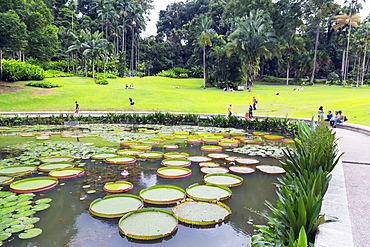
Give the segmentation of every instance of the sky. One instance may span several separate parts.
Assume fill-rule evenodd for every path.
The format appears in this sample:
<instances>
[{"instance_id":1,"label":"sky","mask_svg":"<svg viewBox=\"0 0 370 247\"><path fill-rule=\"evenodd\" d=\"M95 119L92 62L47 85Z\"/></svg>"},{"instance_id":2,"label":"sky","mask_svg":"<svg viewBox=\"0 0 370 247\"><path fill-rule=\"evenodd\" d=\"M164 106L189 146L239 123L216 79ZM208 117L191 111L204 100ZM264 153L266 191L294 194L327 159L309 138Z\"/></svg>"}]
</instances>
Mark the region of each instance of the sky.
<instances>
[{"instance_id":1,"label":"sky","mask_svg":"<svg viewBox=\"0 0 370 247\"><path fill-rule=\"evenodd\" d=\"M152 10L149 17L151 21L147 23L147 27L142 36L145 37L152 35L156 35L156 24L159 19L159 14L160 10L165 10L167 5L168 5L175 2L180 2L183 0L154 0L153 2L154 10ZM363 9L359 14L362 18L363 19L367 17L370 13L370 0L367 0L366 3L362 3L363 5ZM336 0L334 1L343 6L344 4L344 0Z\"/></svg>"}]
</instances>

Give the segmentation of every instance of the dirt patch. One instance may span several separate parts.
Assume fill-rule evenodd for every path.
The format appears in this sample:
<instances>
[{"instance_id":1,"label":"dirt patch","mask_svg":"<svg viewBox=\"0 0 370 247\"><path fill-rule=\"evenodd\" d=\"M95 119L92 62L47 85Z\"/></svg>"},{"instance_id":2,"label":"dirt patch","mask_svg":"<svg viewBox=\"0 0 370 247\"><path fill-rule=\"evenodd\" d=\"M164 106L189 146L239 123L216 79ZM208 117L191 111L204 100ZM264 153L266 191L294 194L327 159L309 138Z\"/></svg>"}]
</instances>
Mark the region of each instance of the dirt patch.
<instances>
[{"instance_id":1,"label":"dirt patch","mask_svg":"<svg viewBox=\"0 0 370 247\"><path fill-rule=\"evenodd\" d=\"M11 85L10 84L12 83L8 83L6 82L0 81L0 93L13 92L15 92L22 89L22 87Z\"/></svg>"}]
</instances>

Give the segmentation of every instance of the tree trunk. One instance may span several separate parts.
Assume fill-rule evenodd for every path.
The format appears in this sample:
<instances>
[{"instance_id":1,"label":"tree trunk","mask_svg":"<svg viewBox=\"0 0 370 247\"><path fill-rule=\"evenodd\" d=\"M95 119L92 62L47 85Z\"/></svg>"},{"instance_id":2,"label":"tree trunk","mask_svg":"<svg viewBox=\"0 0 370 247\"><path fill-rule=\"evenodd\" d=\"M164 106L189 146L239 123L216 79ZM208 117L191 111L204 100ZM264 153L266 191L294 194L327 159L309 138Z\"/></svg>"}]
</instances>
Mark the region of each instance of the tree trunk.
<instances>
[{"instance_id":1,"label":"tree trunk","mask_svg":"<svg viewBox=\"0 0 370 247\"><path fill-rule=\"evenodd\" d=\"M206 86L207 80L206 76L207 78L206 73L206 56L205 49L205 45L203 45L203 64L204 80L204 89Z\"/></svg>"},{"instance_id":2,"label":"tree trunk","mask_svg":"<svg viewBox=\"0 0 370 247\"><path fill-rule=\"evenodd\" d=\"M132 27L132 44L131 53L131 57L130 66L131 74L133 74L134 66L134 27Z\"/></svg>"},{"instance_id":3,"label":"tree trunk","mask_svg":"<svg viewBox=\"0 0 370 247\"><path fill-rule=\"evenodd\" d=\"M94 78L94 58L92 58L92 78Z\"/></svg>"},{"instance_id":4,"label":"tree trunk","mask_svg":"<svg viewBox=\"0 0 370 247\"><path fill-rule=\"evenodd\" d=\"M345 73L344 69L345 71L345 53L346 49L343 49L342 58L341 74L341 79L344 80L345 80L344 73Z\"/></svg>"},{"instance_id":5,"label":"tree trunk","mask_svg":"<svg viewBox=\"0 0 370 247\"><path fill-rule=\"evenodd\" d=\"M319 10L317 20L318 18L318 23L316 33L315 49L314 52L314 61L313 66L312 73L310 81L311 85L312 84L314 80L316 67L317 54L319 39L321 24L321 10Z\"/></svg>"},{"instance_id":6,"label":"tree trunk","mask_svg":"<svg viewBox=\"0 0 370 247\"><path fill-rule=\"evenodd\" d=\"M287 64L286 79L286 85L289 85L289 71L290 65L288 60Z\"/></svg>"},{"instance_id":7,"label":"tree trunk","mask_svg":"<svg viewBox=\"0 0 370 247\"><path fill-rule=\"evenodd\" d=\"M367 40L368 36L368 31L366 31L365 36L366 36L365 40L365 44L364 53L362 65L361 78L361 87L363 87L364 78L365 72L365 64L366 60L367 46L368 38Z\"/></svg>"}]
</instances>

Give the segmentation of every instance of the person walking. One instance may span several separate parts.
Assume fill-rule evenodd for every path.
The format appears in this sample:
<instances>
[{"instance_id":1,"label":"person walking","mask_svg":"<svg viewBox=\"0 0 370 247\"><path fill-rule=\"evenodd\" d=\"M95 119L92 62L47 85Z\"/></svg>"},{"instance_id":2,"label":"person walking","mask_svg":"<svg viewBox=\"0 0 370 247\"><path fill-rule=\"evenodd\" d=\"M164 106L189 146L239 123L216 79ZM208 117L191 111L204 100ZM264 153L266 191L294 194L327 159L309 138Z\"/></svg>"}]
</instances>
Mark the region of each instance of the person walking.
<instances>
[{"instance_id":1,"label":"person walking","mask_svg":"<svg viewBox=\"0 0 370 247\"><path fill-rule=\"evenodd\" d=\"M78 114L79 112L79 105L77 101L75 101L75 112L73 113Z\"/></svg>"},{"instance_id":2,"label":"person walking","mask_svg":"<svg viewBox=\"0 0 370 247\"><path fill-rule=\"evenodd\" d=\"M133 109L134 104L135 104L132 98L129 98L131 109Z\"/></svg>"},{"instance_id":3,"label":"person walking","mask_svg":"<svg viewBox=\"0 0 370 247\"><path fill-rule=\"evenodd\" d=\"M253 103L253 110L256 110L256 106L258 103L257 98L256 100L255 96L253 96L252 105Z\"/></svg>"},{"instance_id":4,"label":"person walking","mask_svg":"<svg viewBox=\"0 0 370 247\"><path fill-rule=\"evenodd\" d=\"M228 117L232 116L232 106L230 103L228 110Z\"/></svg>"}]
</instances>

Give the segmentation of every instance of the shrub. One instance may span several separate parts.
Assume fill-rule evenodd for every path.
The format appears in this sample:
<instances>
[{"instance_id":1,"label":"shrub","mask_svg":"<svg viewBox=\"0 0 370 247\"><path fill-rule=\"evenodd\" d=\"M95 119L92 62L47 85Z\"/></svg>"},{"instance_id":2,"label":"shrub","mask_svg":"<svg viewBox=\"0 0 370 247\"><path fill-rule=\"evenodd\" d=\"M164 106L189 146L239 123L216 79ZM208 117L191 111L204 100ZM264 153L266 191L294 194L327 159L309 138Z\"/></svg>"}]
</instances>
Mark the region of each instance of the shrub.
<instances>
[{"instance_id":1,"label":"shrub","mask_svg":"<svg viewBox=\"0 0 370 247\"><path fill-rule=\"evenodd\" d=\"M28 86L39 87L46 88L61 87L61 85L49 82L43 81L32 81L27 84Z\"/></svg>"},{"instance_id":2,"label":"shrub","mask_svg":"<svg viewBox=\"0 0 370 247\"><path fill-rule=\"evenodd\" d=\"M188 78L188 74L184 73L183 73L178 76L181 78Z\"/></svg>"},{"instance_id":3,"label":"shrub","mask_svg":"<svg viewBox=\"0 0 370 247\"><path fill-rule=\"evenodd\" d=\"M158 73L157 76L161 76L165 77L176 78L177 76L175 72L171 69L170 70L166 70Z\"/></svg>"},{"instance_id":4,"label":"shrub","mask_svg":"<svg viewBox=\"0 0 370 247\"><path fill-rule=\"evenodd\" d=\"M176 67L172 69L175 73L177 75L183 74L187 74L189 70L182 68Z\"/></svg>"},{"instance_id":5,"label":"shrub","mask_svg":"<svg viewBox=\"0 0 370 247\"><path fill-rule=\"evenodd\" d=\"M62 60L60 61L51 61L46 65L46 69L49 70L56 70L66 72L68 68L68 63L66 61Z\"/></svg>"},{"instance_id":6,"label":"shrub","mask_svg":"<svg viewBox=\"0 0 370 247\"><path fill-rule=\"evenodd\" d=\"M339 80L340 79L338 74L337 74L334 72L330 72L327 76L327 80L331 82L329 83L333 83Z\"/></svg>"},{"instance_id":7,"label":"shrub","mask_svg":"<svg viewBox=\"0 0 370 247\"><path fill-rule=\"evenodd\" d=\"M3 75L2 79L11 82L25 80L43 80L45 77L45 72L41 67L34 65L29 64L24 62L20 62L15 60L3 60Z\"/></svg>"},{"instance_id":8,"label":"shrub","mask_svg":"<svg viewBox=\"0 0 370 247\"><path fill-rule=\"evenodd\" d=\"M99 79L101 80L96 80L95 83L98 84L104 85L108 85L108 81L105 79Z\"/></svg>"},{"instance_id":9,"label":"shrub","mask_svg":"<svg viewBox=\"0 0 370 247\"><path fill-rule=\"evenodd\" d=\"M49 78L52 77L70 77L75 75L73 73L69 73L56 70L48 70L46 71L45 72L45 77Z\"/></svg>"},{"instance_id":10,"label":"shrub","mask_svg":"<svg viewBox=\"0 0 370 247\"><path fill-rule=\"evenodd\" d=\"M270 82L279 83L283 81L283 80L277 77L271 76L264 76L262 80L262 81L266 82Z\"/></svg>"},{"instance_id":11,"label":"shrub","mask_svg":"<svg viewBox=\"0 0 370 247\"><path fill-rule=\"evenodd\" d=\"M101 80L101 79L105 79L109 78L110 79L116 79L119 77L111 73L96 73L95 75L96 79Z\"/></svg>"}]
</instances>

